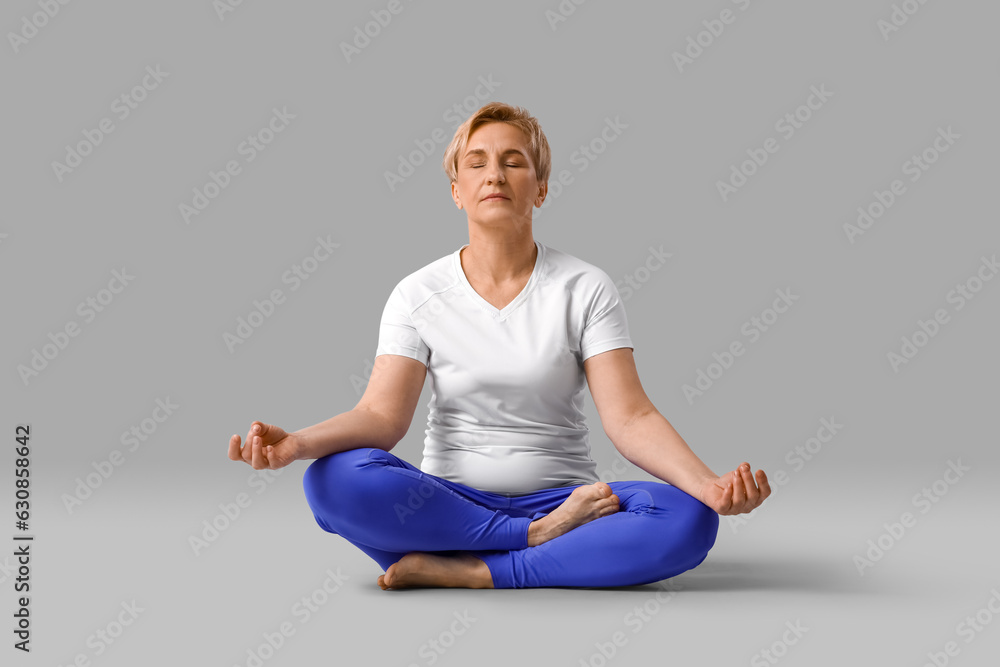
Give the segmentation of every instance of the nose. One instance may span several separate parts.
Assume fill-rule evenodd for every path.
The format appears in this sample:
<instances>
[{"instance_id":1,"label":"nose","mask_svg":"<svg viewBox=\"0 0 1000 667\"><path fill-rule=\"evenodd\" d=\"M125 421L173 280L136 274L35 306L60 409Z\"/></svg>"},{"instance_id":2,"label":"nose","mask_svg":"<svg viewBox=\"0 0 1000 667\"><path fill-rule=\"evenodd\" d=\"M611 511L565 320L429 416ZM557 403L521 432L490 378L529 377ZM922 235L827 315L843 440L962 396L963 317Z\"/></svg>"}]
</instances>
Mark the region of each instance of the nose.
<instances>
[{"instance_id":1,"label":"nose","mask_svg":"<svg viewBox=\"0 0 1000 667\"><path fill-rule=\"evenodd\" d=\"M502 169L498 163L487 166L487 175L486 173L487 184L499 183L503 183L505 180Z\"/></svg>"}]
</instances>

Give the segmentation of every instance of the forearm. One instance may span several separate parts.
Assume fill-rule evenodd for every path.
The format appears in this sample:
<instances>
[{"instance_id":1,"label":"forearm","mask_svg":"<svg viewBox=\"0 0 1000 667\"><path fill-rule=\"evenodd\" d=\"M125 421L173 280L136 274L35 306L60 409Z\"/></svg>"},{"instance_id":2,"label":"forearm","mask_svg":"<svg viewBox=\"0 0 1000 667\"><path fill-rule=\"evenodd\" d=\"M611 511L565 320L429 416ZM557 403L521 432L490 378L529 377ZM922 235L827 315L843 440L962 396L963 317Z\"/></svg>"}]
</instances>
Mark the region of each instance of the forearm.
<instances>
[{"instance_id":1,"label":"forearm","mask_svg":"<svg viewBox=\"0 0 1000 667\"><path fill-rule=\"evenodd\" d=\"M719 478L692 450L663 415L654 409L633 422L621 433L612 438L613 443L626 459L647 472L700 500L700 492L706 481Z\"/></svg>"},{"instance_id":2,"label":"forearm","mask_svg":"<svg viewBox=\"0 0 1000 667\"><path fill-rule=\"evenodd\" d=\"M390 424L376 413L368 410L355 408L317 424L298 430L291 434L299 440L301 444L299 459L314 459L338 452L365 447L372 447L390 451L400 439Z\"/></svg>"}]
</instances>

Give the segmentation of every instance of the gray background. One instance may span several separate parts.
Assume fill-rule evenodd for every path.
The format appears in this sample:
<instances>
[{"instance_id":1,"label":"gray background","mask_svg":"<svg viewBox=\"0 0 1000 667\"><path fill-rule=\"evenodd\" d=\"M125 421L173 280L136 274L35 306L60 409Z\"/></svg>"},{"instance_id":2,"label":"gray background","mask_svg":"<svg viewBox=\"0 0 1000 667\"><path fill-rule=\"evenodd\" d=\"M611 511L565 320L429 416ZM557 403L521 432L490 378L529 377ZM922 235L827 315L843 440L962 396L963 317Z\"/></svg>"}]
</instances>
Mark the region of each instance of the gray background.
<instances>
[{"instance_id":1,"label":"gray background","mask_svg":"<svg viewBox=\"0 0 1000 667\"><path fill-rule=\"evenodd\" d=\"M210 2L82 2L65 5L16 51L9 38L41 9L35 1L4 3L0 274L4 315L0 476L6 517L13 515L14 427L31 425L33 652L1 649L18 664L69 664L80 654L100 665L240 664L285 620L296 629L265 665L376 664L603 664L599 646L620 631L627 639L607 664L765 664L759 652L777 643L781 664L921 664L955 640L953 664L982 665L998 651L998 621L967 637L956 627L999 591L995 513L998 281L989 281L960 311L946 298L1000 248L995 214L999 8L990 2L928 2L885 40L877 24L893 14L891 2L584 3L552 28L558 2L409 2L349 63L340 49L388 3L245 2L221 18ZM301 490L302 461L267 479L226 457L227 439L256 419L297 430L355 406L374 355L381 308L397 280L468 242L467 219L452 203L439 161L456 125L444 113L465 102L460 120L490 99L524 106L540 120L552 147L554 176L567 169L574 180L537 215L534 238L602 267L614 279L645 278L626 304L639 372L648 395L709 466L721 474L745 460L787 480L743 525L723 518L716 546L702 566L671 581L678 593L663 604L662 584L614 590L380 591L377 563L315 524ZM782 287L800 298L692 405L681 390L735 340L749 343L740 326L769 306ZM897 177L907 190L853 245L842 228ZM630 464L623 473L588 396L593 454L605 479L650 479ZM288 298L234 353L222 338L276 287ZM770 136L780 149L725 202L715 185ZM243 171L187 224L177 208L234 158ZM886 359L940 307L951 320L897 373ZM108 116L116 127L61 183L51 166ZM447 136L405 182L390 190L383 175L439 128ZM274 108L286 108L296 118L250 163L236 148L268 123ZM915 183L901 169L948 126L960 137ZM727 8L736 19L680 72L673 56ZM18 369L71 321L81 329L38 375L23 381ZM296 291L280 277L313 251L319 236L341 245ZM243 492L252 502L197 556L189 541ZM125 461L71 512L63 499L116 449ZM170 74L122 121L111 103L141 82L147 65ZM122 268L135 277L91 323L76 311ZM89 638L133 600L144 611L100 656ZM774 123L806 102L812 85L833 94L788 140ZM119 439L168 398L179 407L132 452ZM304 624L294 603L322 588L328 567L348 578ZM822 418L833 418L844 427L802 466L786 457L816 434ZM429 389L396 453L419 466ZM577 150L599 137L608 117L628 126L583 170ZM14 610L12 556L0 560L5 617ZM854 560L881 537L891 550L860 574ZM673 254L665 266L643 274L650 245ZM885 535L905 511L917 518L898 540ZM454 613L477 619L461 636L448 637ZM809 629L782 652L786 621ZM643 605L654 612L636 633L627 616ZM912 498L936 482L943 495L922 506ZM951 460L969 468L953 485L942 481ZM476 99L480 76L497 82L495 91ZM420 648L438 637L451 646L441 655Z\"/></svg>"}]
</instances>

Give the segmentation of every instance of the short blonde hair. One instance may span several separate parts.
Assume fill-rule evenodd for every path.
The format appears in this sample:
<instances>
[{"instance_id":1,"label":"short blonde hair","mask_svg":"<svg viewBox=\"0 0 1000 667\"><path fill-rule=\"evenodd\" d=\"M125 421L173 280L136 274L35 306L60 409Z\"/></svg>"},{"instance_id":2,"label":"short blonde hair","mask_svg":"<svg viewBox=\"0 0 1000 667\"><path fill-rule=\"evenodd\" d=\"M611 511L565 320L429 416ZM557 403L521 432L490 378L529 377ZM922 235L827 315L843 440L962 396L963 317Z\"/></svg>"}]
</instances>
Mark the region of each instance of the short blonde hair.
<instances>
[{"instance_id":1,"label":"short blonde hair","mask_svg":"<svg viewBox=\"0 0 1000 667\"><path fill-rule=\"evenodd\" d=\"M456 182L458 159L465 151L469 137L478 127L491 122L504 122L514 126L521 130L527 138L530 157L533 162L539 182L544 183L548 181L551 167L551 158L550 147L538 121L526 109L499 102L490 102L483 106L457 128L454 136L444 153L443 168L450 182Z\"/></svg>"}]
</instances>

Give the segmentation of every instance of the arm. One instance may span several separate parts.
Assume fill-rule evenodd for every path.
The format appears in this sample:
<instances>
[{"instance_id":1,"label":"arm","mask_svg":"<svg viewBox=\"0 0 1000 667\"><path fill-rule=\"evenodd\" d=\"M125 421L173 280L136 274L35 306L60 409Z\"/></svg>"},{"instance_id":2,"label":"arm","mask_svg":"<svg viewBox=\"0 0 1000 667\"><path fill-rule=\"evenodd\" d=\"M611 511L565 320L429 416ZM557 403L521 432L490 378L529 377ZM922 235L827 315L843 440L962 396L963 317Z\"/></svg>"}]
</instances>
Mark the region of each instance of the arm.
<instances>
[{"instance_id":1,"label":"arm","mask_svg":"<svg viewBox=\"0 0 1000 667\"><path fill-rule=\"evenodd\" d=\"M355 408L324 421L290 434L300 441L299 459L313 459L337 452L364 447L373 447L389 451L404 437L410 426L426 375L426 366L418 360L399 355L386 354L376 357L366 391Z\"/></svg>"},{"instance_id":2,"label":"arm","mask_svg":"<svg viewBox=\"0 0 1000 667\"><path fill-rule=\"evenodd\" d=\"M245 462L257 470L282 468L297 460L314 459L338 452L365 447L373 447L389 451L404 437L409 428L424 383L426 368L422 362L405 356L385 354L377 356L365 394L354 408L315 425L289 433L275 425L257 421L252 422L244 445L236 433L229 440L228 456L232 460Z\"/></svg>"},{"instance_id":3,"label":"arm","mask_svg":"<svg viewBox=\"0 0 1000 667\"><path fill-rule=\"evenodd\" d=\"M640 383L631 348L619 348L589 357L584 363L587 380L605 432L616 448L629 461L654 476L682 490L720 513L735 514L752 511L771 493L764 471L758 471L756 484L749 470L749 464L745 464L721 477L715 474L693 451L647 397Z\"/></svg>"},{"instance_id":4,"label":"arm","mask_svg":"<svg viewBox=\"0 0 1000 667\"><path fill-rule=\"evenodd\" d=\"M401 437L397 437L396 428L386 418L371 410L360 409L356 407L317 424L295 431L288 434L300 441L297 460L316 459L334 453L361 447L372 447L389 451L397 444Z\"/></svg>"}]
</instances>

